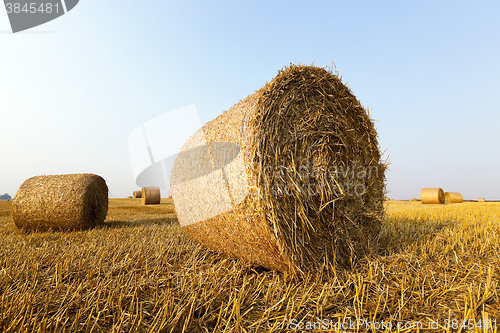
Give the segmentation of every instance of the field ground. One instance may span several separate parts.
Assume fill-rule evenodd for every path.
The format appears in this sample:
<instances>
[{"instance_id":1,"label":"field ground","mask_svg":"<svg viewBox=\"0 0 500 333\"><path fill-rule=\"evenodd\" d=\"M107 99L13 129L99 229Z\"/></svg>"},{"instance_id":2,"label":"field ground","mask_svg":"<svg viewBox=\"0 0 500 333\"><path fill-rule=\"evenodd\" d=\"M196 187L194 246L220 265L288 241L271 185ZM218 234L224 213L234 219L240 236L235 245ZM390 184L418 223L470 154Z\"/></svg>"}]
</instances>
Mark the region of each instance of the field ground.
<instances>
[{"instance_id":1,"label":"field ground","mask_svg":"<svg viewBox=\"0 0 500 333\"><path fill-rule=\"evenodd\" d=\"M436 331L495 331L495 325L500 328L500 203L472 203L437 205L423 205L419 202L387 201L386 218L381 235L379 248L371 257L362 259L352 270L331 270L318 277L309 276L303 281L293 280L285 274L269 271L202 248L183 234L177 222L171 202L165 198L159 206L142 206L139 199L112 199L105 226L86 231L68 232L26 233L15 228L10 216L10 202L0 202L0 331L5 332L281 332L300 328L305 329L322 326L324 332L346 331L398 331L412 332L431 327Z\"/></svg>"}]
</instances>

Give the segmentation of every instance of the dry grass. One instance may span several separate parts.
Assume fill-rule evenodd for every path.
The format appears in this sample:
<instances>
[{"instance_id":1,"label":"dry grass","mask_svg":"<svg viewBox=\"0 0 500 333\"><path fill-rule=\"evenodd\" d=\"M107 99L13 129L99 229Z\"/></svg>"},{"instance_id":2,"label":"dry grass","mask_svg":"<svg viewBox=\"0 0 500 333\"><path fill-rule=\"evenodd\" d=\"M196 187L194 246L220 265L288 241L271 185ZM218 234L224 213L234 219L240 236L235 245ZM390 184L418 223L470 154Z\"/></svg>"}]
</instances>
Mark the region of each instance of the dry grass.
<instances>
[{"instance_id":1,"label":"dry grass","mask_svg":"<svg viewBox=\"0 0 500 333\"><path fill-rule=\"evenodd\" d=\"M500 279L500 203L464 203L460 205L423 205L419 202L390 201L386 203L387 211L381 234L380 247L376 255L362 260L351 270L324 271L322 276L306 275L305 280L292 280L288 275L265 270L205 249L184 235L176 221L170 199L162 199L161 205L145 206L135 199L111 199L105 227L84 231L70 232L25 233L15 228L10 216L11 202L0 202L0 331L11 332L284 332L291 322L329 320L342 323L362 319L367 321L416 324L437 321L443 326L448 319L469 320L500 319L499 283ZM359 331L367 331L364 325Z\"/></svg>"}]
</instances>

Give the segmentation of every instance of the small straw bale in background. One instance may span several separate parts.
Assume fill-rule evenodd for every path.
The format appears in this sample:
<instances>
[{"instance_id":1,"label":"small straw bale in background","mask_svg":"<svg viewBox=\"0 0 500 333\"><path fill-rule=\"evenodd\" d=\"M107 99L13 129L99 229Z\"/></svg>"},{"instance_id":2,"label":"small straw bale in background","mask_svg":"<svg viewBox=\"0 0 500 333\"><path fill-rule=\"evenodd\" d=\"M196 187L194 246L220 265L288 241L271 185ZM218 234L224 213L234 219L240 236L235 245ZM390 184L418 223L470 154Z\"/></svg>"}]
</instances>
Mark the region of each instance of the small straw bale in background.
<instances>
[{"instance_id":1,"label":"small straw bale in background","mask_svg":"<svg viewBox=\"0 0 500 333\"><path fill-rule=\"evenodd\" d=\"M143 205L156 204L160 204L161 201L161 197L160 188L156 187L144 187L142 190L142 201Z\"/></svg>"},{"instance_id":2,"label":"small straw bale in background","mask_svg":"<svg viewBox=\"0 0 500 333\"><path fill-rule=\"evenodd\" d=\"M444 191L440 188L423 188L420 193L420 197L422 205L423 204L444 204L445 202L445 198Z\"/></svg>"},{"instance_id":3,"label":"small straw bale in background","mask_svg":"<svg viewBox=\"0 0 500 333\"><path fill-rule=\"evenodd\" d=\"M410 201L417 202L418 202L418 199L416 198L414 198Z\"/></svg>"},{"instance_id":4,"label":"small straw bale in background","mask_svg":"<svg viewBox=\"0 0 500 333\"><path fill-rule=\"evenodd\" d=\"M16 227L28 230L44 231L51 230L80 230L92 227L103 223L106 217L108 209L108 188L104 179L98 175L90 174L70 174L66 175L53 175L32 177L24 182L18 190L12 206L12 217Z\"/></svg>"},{"instance_id":5,"label":"small straw bale in background","mask_svg":"<svg viewBox=\"0 0 500 333\"><path fill-rule=\"evenodd\" d=\"M458 192L445 192L445 203L462 203L463 201L463 196Z\"/></svg>"},{"instance_id":6,"label":"small straw bale in background","mask_svg":"<svg viewBox=\"0 0 500 333\"><path fill-rule=\"evenodd\" d=\"M478 198L478 202L485 202L485 198Z\"/></svg>"},{"instance_id":7,"label":"small straw bale in background","mask_svg":"<svg viewBox=\"0 0 500 333\"><path fill-rule=\"evenodd\" d=\"M369 253L378 239L384 214L385 176L386 165L381 159L375 127L369 114L339 77L330 71L312 66L292 65L280 71L274 79L193 134L184 145L174 163L170 183L174 206L182 229L196 241L208 248L222 251L232 256L275 270L301 274L307 271L314 272L324 266L342 265L348 266L359 257ZM361 186L348 188L353 178Z\"/></svg>"},{"instance_id":8,"label":"small straw bale in background","mask_svg":"<svg viewBox=\"0 0 500 333\"><path fill-rule=\"evenodd\" d=\"M142 198L142 190L140 191L134 191L133 194L133 198Z\"/></svg>"}]
</instances>

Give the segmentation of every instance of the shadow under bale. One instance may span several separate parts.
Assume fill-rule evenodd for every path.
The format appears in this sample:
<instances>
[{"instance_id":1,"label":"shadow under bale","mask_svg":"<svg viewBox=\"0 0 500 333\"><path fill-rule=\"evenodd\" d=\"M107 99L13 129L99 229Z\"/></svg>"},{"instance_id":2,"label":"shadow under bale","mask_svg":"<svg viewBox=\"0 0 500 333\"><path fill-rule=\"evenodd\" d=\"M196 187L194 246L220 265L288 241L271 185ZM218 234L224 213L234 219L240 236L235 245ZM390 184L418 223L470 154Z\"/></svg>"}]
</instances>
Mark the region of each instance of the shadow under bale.
<instances>
[{"instance_id":1,"label":"shadow under bale","mask_svg":"<svg viewBox=\"0 0 500 333\"><path fill-rule=\"evenodd\" d=\"M139 219L130 221L126 220L113 220L104 222L100 227L103 228L109 228L132 227L142 226L159 225L174 225L178 224L178 219L174 217L167 217L165 218L155 218Z\"/></svg>"}]
</instances>

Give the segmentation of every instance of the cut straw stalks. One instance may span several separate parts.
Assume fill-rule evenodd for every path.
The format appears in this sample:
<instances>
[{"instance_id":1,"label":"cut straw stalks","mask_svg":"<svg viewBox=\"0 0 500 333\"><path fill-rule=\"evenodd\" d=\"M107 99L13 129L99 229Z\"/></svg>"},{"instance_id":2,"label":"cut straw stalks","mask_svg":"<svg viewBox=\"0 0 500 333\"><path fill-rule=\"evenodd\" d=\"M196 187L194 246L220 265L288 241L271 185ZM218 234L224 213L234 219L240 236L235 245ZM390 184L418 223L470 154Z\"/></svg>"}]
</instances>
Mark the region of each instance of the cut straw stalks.
<instances>
[{"instance_id":1,"label":"cut straw stalks","mask_svg":"<svg viewBox=\"0 0 500 333\"><path fill-rule=\"evenodd\" d=\"M444 204L445 202L445 198L444 191L440 188L423 188L420 193L420 197L422 205L423 204Z\"/></svg>"},{"instance_id":2,"label":"cut straw stalks","mask_svg":"<svg viewBox=\"0 0 500 333\"><path fill-rule=\"evenodd\" d=\"M445 192L445 203L462 203L463 201L463 196L458 192Z\"/></svg>"},{"instance_id":3,"label":"cut straw stalks","mask_svg":"<svg viewBox=\"0 0 500 333\"><path fill-rule=\"evenodd\" d=\"M327 70L311 66L293 65L283 70L270 82L197 131L184 145L174 164L171 179L171 191L178 218L183 230L202 245L271 269L300 274L336 264L348 266L358 258L368 253L377 241L384 214L385 176L386 165L382 162L375 128L369 114L338 76ZM364 189L363 193L354 193L353 179ZM352 171L360 172L361 168L367 171L363 176ZM335 174L334 169L343 171Z\"/></svg>"},{"instance_id":4,"label":"cut straw stalks","mask_svg":"<svg viewBox=\"0 0 500 333\"><path fill-rule=\"evenodd\" d=\"M142 190L142 201L143 205L160 204L161 200L161 195L160 188L156 187L144 187Z\"/></svg>"},{"instance_id":5,"label":"cut straw stalks","mask_svg":"<svg viewBox=\"0 0 500 333\"><path fill-rule=\"evenodd\" d=\"M60 230L81 230L102 224L106 218L108 207L108 188L103 178L93 174L69 174L67 175L35 176L25 181L18 190L12 206L12 217L16 226L23 229L37 231Z\"/></svg>"}]
</instances>

